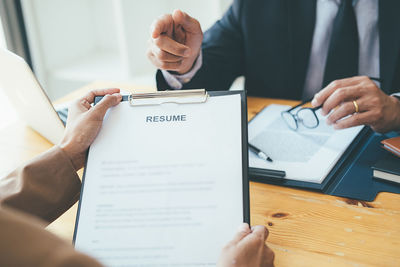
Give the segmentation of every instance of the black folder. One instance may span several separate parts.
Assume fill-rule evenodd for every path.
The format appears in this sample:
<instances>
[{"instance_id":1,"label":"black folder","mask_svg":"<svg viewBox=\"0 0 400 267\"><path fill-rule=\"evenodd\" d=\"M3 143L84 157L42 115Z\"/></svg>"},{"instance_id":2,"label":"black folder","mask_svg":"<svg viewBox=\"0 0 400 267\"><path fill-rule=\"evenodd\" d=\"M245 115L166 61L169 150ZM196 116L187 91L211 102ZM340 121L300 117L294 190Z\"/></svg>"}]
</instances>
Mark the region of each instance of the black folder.
<instances>
[{"instance_id":1,"label":"black folder","mask_svg":"<svg viewBox=\"0 0 400 267\"><path fill-rule=\"evenodd\" d=\"M264 175L258 171L249 168L249 174L250 180L258 182L311 190L337 196L367 201L373 201L379 192L385 192L400 193L400 185L381 180L373 179L371 166L388 153L380 146L380 141L384 139L396 136L396 132L384 135L375 133L368 127L364 127L345 152L321 184L287 179L276 179L276 177L270 177L268 174Z\"/></svg>"}]
</instances>

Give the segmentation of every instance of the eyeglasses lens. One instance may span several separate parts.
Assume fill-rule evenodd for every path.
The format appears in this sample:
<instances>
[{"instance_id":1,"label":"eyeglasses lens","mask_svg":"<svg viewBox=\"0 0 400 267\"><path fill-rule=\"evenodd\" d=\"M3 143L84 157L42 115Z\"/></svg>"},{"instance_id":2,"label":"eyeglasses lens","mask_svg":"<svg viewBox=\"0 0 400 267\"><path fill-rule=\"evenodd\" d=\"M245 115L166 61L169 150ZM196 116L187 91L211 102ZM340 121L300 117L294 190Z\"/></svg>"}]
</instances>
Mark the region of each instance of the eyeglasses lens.
<instances>
[{"instance_id":1,"label":"eyeglasses lens","mask_svg":"<svg viewBox=\"0 0 400 267\"><path fill-rule=\"evenodd\" d=\"M298 118L302 121L303 125L308 128L314 128L318 126L318 120L315 114L312 109L306 108L302 108L304 109L300 109L297 114Z\"/></svg>"},{"instance_id":2,"label":"eyeglasses lens","mask_svg":"<svg viewBox=\"0 0 400 267\"><path fill-rule=\"evenodd\" d=\"M298 126L297 127L297 123L293 115L289 112L282 112L281 115L284 120L288 126L290 128L294 130L296 130Z\"/></svg>"}]
</instances>

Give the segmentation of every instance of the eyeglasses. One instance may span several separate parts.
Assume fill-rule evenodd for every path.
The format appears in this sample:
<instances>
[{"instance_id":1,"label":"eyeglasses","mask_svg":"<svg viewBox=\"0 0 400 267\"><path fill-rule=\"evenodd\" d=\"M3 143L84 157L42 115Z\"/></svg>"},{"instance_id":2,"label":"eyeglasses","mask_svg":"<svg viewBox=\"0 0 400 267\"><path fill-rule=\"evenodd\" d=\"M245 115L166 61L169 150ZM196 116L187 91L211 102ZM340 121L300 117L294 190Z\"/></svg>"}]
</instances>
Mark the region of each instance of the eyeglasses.
<instances>
[{"instance_id":1,"label":"eyeglasses","mask_svg":"<svg viewBox=\"0 0 400 267\"><path fill-rule=\"evenodd\" d=\"M315 112L315 111L319 109L323 106L313 107L315 108L304 107L299 109L294 113L293 111L307 103L311 101L313 99L309 99L309 100L303 102L291 108L286 111L281 112L281 116L289 128L296 131L299 127L299 123L303 124L306 128L312 129L318 127L319 123L319 120Z\"/></svg>"},{"instance_id":2,"label":"eyeglasses","mask_svg":"<svg viewBox=\"0 0 400 267\"><path fill-rule=\"evenodd\" d=\"M293 107L286 111L281 112L281 116L289 128L296 131L300 125L297 124L301 123L307 128L312 129L318 127L319 123L319 120L315 112L322 107L322 105L314 108L310 108L306 107L301 108L295 113L292 112L297 108L302 106L307 103L313 99L309 99ZM383 83L383 79L378 78L374 77L368 77L368 78L381 84Z\"/></svg>"}]
</instances>

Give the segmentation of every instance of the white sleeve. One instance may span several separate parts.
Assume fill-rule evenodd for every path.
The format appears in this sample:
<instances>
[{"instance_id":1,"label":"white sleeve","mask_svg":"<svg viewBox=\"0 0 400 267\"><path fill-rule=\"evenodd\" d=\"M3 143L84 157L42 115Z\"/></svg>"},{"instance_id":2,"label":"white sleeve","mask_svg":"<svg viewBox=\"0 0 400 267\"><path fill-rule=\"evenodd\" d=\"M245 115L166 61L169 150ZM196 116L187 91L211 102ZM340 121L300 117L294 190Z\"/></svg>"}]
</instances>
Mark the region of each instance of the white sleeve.
<instances>
[{"instance_id":1,"label":"white sleeve","mask_svg":"<svg viewBox=\"0 0 400 267\"><path fill-rule=\"evenodd\" d=\"M391 94L393 96L400 97L400 92L395 93Z\"/></svg>"},{"instance_id":2,"label":"white sleeve","mask_svg":"<svg viewBox=\"0 0 400 267\"><path fill-rule=\"evenodd\" d=\"M171 88L176 89L181 89L183 85L184 84L190 82L202 65L202 51L200 51L200 53L194 64L192 68L189 72L186 73L181 75L175 74L170 73L170 72L165 70L161 70L164 77L167 83Z\"/></svg>"}]
</instances>

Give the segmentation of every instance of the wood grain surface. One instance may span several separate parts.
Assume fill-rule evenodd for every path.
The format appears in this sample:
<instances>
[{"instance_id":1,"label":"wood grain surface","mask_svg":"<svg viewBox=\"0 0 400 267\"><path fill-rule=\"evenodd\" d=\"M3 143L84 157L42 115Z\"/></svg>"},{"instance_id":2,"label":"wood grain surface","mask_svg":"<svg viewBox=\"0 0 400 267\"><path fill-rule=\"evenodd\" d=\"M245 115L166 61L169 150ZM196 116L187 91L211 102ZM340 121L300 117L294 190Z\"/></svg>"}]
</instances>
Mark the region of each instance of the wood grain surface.
<instances>
[{"instance_id":1,"label":"wood grain surface","mask_svg":"<svg viewBox=\"0 0 400 267\"><path fill-rule=\"evenodd\" d=\"M250 187L251 211L251 224L262 224L267 226L270 233L267 243L274 251L276 256L275 261L275 266L400 266L400 195L388 193L380 193L374 202L366 202L326 195L314 192L251 182ZM0 176L4 175L23 162L50 148L52 144L25 125L20 121L0 131ZM71 241L74 227L77 205L73 207L47 228L64 239ZM118 87L128 91L147 91L155 89L146 87L140 88L129 85L104 82L95 82L55 102L61 103L75 99L81 96L90 89L112 87ZM294 101L254 98L248 97L248 115L250 119L263 108L272 103L293 105Z\"/></svg>"}]
</instances>

